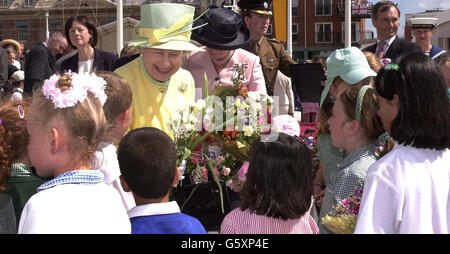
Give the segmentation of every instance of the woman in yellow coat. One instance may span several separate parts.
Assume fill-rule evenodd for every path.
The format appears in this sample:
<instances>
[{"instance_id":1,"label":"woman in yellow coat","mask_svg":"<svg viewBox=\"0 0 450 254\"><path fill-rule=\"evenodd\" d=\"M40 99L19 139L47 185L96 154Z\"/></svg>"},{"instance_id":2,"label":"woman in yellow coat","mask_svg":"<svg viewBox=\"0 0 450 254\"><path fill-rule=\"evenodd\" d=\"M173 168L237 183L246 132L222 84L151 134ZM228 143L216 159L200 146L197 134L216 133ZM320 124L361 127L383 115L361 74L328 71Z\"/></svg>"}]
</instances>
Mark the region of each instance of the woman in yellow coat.
<instances>
[{"instance_id":1,"label":"woman in yellow coat","mask_svg":"<svg viewBox=\"0 0 450 254\"><path fill-rule=\"evenodd\" d=\"M183 57L186 52L203 50L190 43L190 38L195 7L180 4L162 3L145 5L141 6L141 20L136 29L139 38L129 43L130 46L139 46L142 54L132 61L114 71L126 79L132 87L133 95L133 111L130 129L145 127L154 127L160 129L173 138L173 134L169 128L171 114L180 107L195 101L195 87L194 80L190 72L181 68Z\"/></svg>"}]
</instances>

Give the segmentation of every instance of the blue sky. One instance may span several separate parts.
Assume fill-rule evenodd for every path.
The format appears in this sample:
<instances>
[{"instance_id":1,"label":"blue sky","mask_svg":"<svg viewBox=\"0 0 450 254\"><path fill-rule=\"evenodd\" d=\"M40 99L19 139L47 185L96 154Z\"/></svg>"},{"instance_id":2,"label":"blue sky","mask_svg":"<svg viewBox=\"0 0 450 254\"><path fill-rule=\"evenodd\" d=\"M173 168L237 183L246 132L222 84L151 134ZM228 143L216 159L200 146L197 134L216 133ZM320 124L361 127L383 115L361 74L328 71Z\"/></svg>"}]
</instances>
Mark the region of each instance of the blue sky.
<instances>
[{"instance_id":1,"label":"blue sky","mask_svg":"<svg viewBox=\"0 0 450 254\"><path fill-rule=\"evenodd\" d=\"M450 8L450 0L390 0L397 4L400 10L401 14L400 18L401 24L399 28L399 34L403 36L405 23L405 14L410 14L414 13L423 12L426 10L435 9L439 3L439 8L445 10ZM376 30L372 24L371 19L366 19L366 30L370 30L374 31L376 37ZM380 0L370 0L368 1L374 4Z\"/></svg>"}]
</instances>

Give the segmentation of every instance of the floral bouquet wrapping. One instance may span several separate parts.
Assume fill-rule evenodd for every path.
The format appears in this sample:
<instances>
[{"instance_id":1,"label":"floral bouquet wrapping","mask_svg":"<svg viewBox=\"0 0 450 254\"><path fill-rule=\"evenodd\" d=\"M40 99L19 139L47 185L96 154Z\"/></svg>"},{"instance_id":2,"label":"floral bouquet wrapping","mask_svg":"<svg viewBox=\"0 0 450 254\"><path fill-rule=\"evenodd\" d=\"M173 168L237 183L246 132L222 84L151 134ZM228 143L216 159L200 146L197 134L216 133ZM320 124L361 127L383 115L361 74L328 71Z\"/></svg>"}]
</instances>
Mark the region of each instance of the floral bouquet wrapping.
<instances>
[{"instance_id":1,"label":"floral bouquet wrapping","mask_svg":"<svg viewBox=\"0 0 450 254\"><path fill-rule=\"evenodd\" d=\"M260 136L264 128L270 125L265 123L272 101L270 97L249 90L242 82L242 76L238 75L234 80L234 86L216 86L210 97L207 93L205 99L185 106L172 113L172 120L169 126L173 133L177 151L177 162L180 169L181 181L175 189L183 186L183 184L198 185L208 183L216 183L221 203L222 213L224 212L224 188L225 184L234 190L239 191L245 179L239 171L243 168L244 162L248 160L248 154L252 141ZM194 187L191 193L180 209L195 195L196 188ZM207 86L208 82L205 74L205 91L209 91ZM263 110L266 110L264 115Z\"/></svg>"},{"instance_id":2,"label":"floral bouquet wrapping","mask_svg":"<svg viewBox=\"0 0 450 254\"><path fill-rule=\"evenodd\" d=\"M328 228L331 231L337 234L351 234L354 232L359 211L362 194L362 187L358 186L351 195L347 198L341 201L336 208L330 215L326 215L322 220L322 224Z\"/></svg>"}]
</instances>

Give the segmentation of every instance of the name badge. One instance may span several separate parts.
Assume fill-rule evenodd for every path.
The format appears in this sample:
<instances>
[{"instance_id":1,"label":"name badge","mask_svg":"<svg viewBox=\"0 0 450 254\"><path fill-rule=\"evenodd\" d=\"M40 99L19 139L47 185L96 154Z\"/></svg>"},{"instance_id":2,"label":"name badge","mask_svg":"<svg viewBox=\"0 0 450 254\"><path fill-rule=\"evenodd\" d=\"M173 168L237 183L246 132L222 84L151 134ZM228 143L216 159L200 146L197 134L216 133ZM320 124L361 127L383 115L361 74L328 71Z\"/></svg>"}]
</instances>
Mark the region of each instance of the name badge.
<instances>
[{"instance_id":1,"label":"name badge","mask_svg":"<svg viewBox=\"0 0 450 254\"><path fill-rule=\"evenodd\" d=\"M268 63L276 61L272 58L271 58L267 60Z\"/></svg>"}]
</instances>

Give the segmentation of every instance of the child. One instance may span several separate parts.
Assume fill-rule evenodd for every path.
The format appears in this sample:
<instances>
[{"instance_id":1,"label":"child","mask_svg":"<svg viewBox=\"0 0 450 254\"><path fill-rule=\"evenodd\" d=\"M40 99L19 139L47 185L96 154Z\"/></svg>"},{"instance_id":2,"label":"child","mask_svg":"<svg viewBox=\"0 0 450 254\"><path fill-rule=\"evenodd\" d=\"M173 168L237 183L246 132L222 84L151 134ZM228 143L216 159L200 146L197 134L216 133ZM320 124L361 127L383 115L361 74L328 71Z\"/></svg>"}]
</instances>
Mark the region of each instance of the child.
<instances>
[{"instance_id":1,"label":"child","mask_svg":"<svg viewBox=\"0 0 450 254\"><path fill-rule=\"evenodd\" d=\"M299 135L300 129L296 120L295 126L289 123L281 124L281 130L275 142L265 142L258 139L252 142L250 158L250 163L243 188L241 206L231 211L224 219L221 225L220 234L318 234L317 226L309 212L311 206L312 188L312 161L309 149L293 135ZM277 128L272 126L273 131Z\"/></svg>"},{"instance_id":2,"label":"child","mask_svg":"<svg viewBox=\"0 0 450 254\"><path fill-rule=\"evenodd\" d=\"M27 130L30 136L28 147L29 156L40 177L56 177L38 187L38 193L31 197L24 207L19 226L19 233L130 233L131 229L124 206L116 190L103 182L103 172L90 169L90 159L103 137L106 127L106 122L103 111L102 106L106 100L106 95L104 91L105 81L93 74L81 74L71 73L60 77L54 75L44 82L42 89L34 93L32 102L27 119Z\"/></svg>"},{"instance_id":3,"label":"child","mask_svg":"<svg viewBox=\"0 0 450 254\"><path fill-rule=\"evenodd\" d=\"M11 77L13 89L11 99L11 101L22 101L23 97L24 81L24 71L15 71Z\"/></svg>"},{"instance_id":4,"label":"child","mask_svg":"<svg viewBox=\"0 0 450 254\"><path fill-rule=\"evenodd\" d=\"M113 143L118 143L123 136L130 125L132 109L132 94L131 87L125 79L112 72L98 71L95 73L106 81L106 90L107 99L103 107L104 112L108 127L105 141L100 143L99 151L95 152L95 160L91 164L94 169L99 169L104 175L104 182L109 185L112 185L119 193L121 195L122 201L127 211L134 207L135 203L132 195L128 192L124 192L120 183L120 170L117 157L117 150Z\"/></svg>"},{"instance_id":5,"label":"child","mask_svg":"<svg viewBox=\"0 0 450 254\"><path fill-rule=\"evenodd\" d=\"M206 232L201 223L196 219L188 215L181 213L178 204L174 201L169 202L169 195L171 186L177 185L179 178L179 172L176 166L176 156L175 145L168 135L158 129L151 127L145 127L131 131L120 141L118 152L118 157L121 173L120 179L124 190L132 192L137 206L131 209L128 213L132 227L132 234L205 234Z\"/></svg>"},{"instance_id":6,"label":"child","mask_svg":"<svg viewBox=\"0 0 450 254\"><path fill-rule=\"evenodd\" d=\"M1 152L5 157L0 164L3 172L6 172L9 177L6 183L5 193L11 197L13 203L16 222L15 228L17 229L23 208L30 197L36 193L36 190L45 180L36 175L30 168L31 164L27 151L29 136L26 129L26 121L25 117L28 113L29 104L26 100L21 102L6 102L0 106L0 118L2 122L0 126L2 130L2 138L0 139L1 147L6 150Z\"/></svg>"},{"instance_id":7,"label":"child","mask_svg":"<svg viewBox=\"0 0 450 254\"><path fill-rule=\"evenodd\" d=\"M327 84L322 94L319 115L319 127L317 139L318 143L319 158L321 163L321 167L317 172L314 181L314 194L316 199L316 203L319 207L323 201L323 195L326 193L324 187L330 186L330 175L336 170L337 166L342 160L345 152L332 145L328 124L328 120L331 115L331 110L333 106L334 100L340 92L349 86L355 86L360 87L372 83L372 77L376 77L376 73L371 69L363 52L354 46L349 48L339 49L329 56L327 60Z\"/></svg>"},{"instance_id":8,"label":"child","mask_svg":"<svg viewBox=\"0 0 450 254\"><path fill-rule=\"evenodd\" d=\"M173 134L169 127L172 112L191 102L195 102L195 84L192 75L181 67L184 54L189 51L204 51L190 42L190 38L195 7L187 5L170 3L161 3L157 4L147 4L141 6L141 20L136 28L138 39L129 43L128 46L137 46L142 55L114 71L127 80L132 88L133 94L133 111L130 129L145 127L154 127L162 130L173 138Z\"/></svg>"},{"instance_id":9,"label":"child","mask_svg":"<svg viewBox=\"0 0 450 254\"><path fill-rule=\"evenodd\" d=\"M450 234L450 202L449 198L450 188L449 176L450 172L450 121L449 117L450 105L443 76L430 58L422 53L413 53L403 57L395 64L390 64L381 69L375 81L375 86L379 107L378 113L382 121L384 128L394 140L395 144L393 149L369 168L365 184L355 231L357 233L442 234Z\"/></svg>"},{"instance_id":10,"label":"child","mask_svg":"<svg viewBox=\"0 0 450 254\"><path fill-rule=\"evenodd\" d=\"M355 188L364 183L365 177L369 166L377 160L375 142L384 131L381 121L377 114L378 105L377 103L374 89L367 85L359 88L355 86L348 87L342 92L338 96L332 108L332 114L328 121L329 128L331 135L332 144L336 147L344 150L347 155L337 167L337 169L330 174L330 182L326 190L319 218L319 223L320 233L329 233L328 229L321 223L322 219L329 213L334 210L341 201L350 196Z\"/></svg>"}]
</instances>

